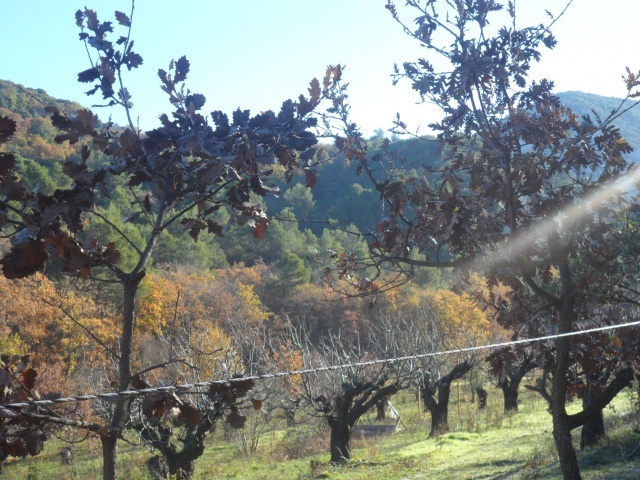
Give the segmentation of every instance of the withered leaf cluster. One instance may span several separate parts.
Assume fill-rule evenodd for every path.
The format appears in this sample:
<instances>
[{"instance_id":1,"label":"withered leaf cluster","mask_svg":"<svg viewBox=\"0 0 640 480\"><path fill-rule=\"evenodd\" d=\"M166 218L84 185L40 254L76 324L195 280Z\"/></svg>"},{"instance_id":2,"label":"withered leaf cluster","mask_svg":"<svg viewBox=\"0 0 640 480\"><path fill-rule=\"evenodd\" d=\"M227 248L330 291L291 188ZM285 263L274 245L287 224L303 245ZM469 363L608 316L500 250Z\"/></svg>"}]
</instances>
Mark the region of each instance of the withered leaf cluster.
<instances>
[{"instance_id":1,"label":"withered leaf cluster","mask_svg":"<svg viewBox=\"0 0 640 480\"><path fill-rule=\"evenodd\" d=\"M48 438L48 431L45 423L37 419L22 415L19 413L37 413L41 411L41 407L30 406L26 407L0 409L0 458L3 459L9 456L19 457L34 456L42 451L44 443ZM0 404L8 404L41 399L52 400L60 397L60 393L56 392L41 394L36 388L37 371L29 365L29 356L13 355L15 356L3 355L0 358Z\"/></svg>"},{"instance_id":2,"label":"withered leaf cluster","mask_svg":"<svg viewBox=\"0 0 640 480\"><path fill-rule=\"evenodd\" d=\"M141 410L143 414L151 424L159 422L164 426L172 417L174 422L182 423L188 427L198 427L204 419L205 415L216 418L227 412L225 421L233 428L238 429L243 428L247 417L240 413L241 400L255 387L255 381L248 380L235 380L231 382L213 384L206 393L207 402L197 406L186 400L181 398L174 392L158 392L144 397L141 403ZM262 409L262 401L255 399L250 399L252 407L256 410Z\"/></svg>"}]
</instances>

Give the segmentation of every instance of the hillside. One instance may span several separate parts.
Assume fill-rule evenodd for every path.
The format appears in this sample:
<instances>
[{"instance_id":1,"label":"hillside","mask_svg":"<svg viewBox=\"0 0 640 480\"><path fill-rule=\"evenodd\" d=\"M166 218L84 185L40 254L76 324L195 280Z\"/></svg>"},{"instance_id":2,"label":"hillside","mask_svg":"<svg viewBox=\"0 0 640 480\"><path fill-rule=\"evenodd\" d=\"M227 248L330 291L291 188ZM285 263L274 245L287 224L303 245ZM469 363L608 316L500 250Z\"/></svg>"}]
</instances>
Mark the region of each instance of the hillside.
<instances>
[{"instance_id":1,"label":"hillside","mask_svg":"<svg viewBox=\"0 0 640 480\"><path fill-rule=\"evenodd\" d=\"M9 81L0 80L0 115L7 116L17 122L17 131L13 138L7 143L8 149L21 156L35 161L50 162L57 162L65 160L71 155L76 153L77 147L71 147L66 143L61 145L54 142L54 138L58 133L52 124L48 114L45 110L45 106L54 107L65 113L73 113L83 106L73 101L53 98L41 89L26 88Z\"/></svg>"},{"instance_id":2,"label":"hillside","mask_svg":"<svg viewBox=\"0 0 640 480\"><path fill-rule=\"evenodd\" d=\"M614 108L620 104L621 99L613 97L606 97L593 94L576 91L569 91L557 94L561 101L573 110L580 115L589 115L593 118L593 110L604 119ZM635 150L628 157L635 162L640 162L640 108L634 108L623 115L615 121L615 125L619 128L622 135Z\"/></svg>"},{"instance_id":3,"label":"hillside","mask_svg":"<svg viewBox=\"0 0 640 480\"><path fill-rule=\"evenodd\" d=\"M29 179L33 187L38 184L47 191L64 184L69 180L61 173L60 163L68 159L78 159L78 147L53 142L56 132L44 109L44 105L53 106L65 112L74 111L82 107L76 102L54 98L41 89L24 88L8 81L0 80L0 115L7 115L18 122L18 130L14 139L6 146L18 155L21 170ZM338 156L318 168L319 180L314 189L310 191L304 187L304 176L295 177L291 185L286 185L282 178L276 181L283 191L292 190L280 198L268 197L265 204L271 213L280 213L284 207L291 207L297 219L322 220L332 219L342 226L356 225L362 232L374 228L380 211L377 192L373 190L367 179L356 174L355 168L345 164L344 160ZM593 115L592 110L601 116L605 116L620 103L620 99L575 91L570 91L557 94L562 101L580 115ZM390 148L400 153L413 165L434 164L439 159L435 142L395 138ZM614 122L620 129L622 134L636 150L628 157L635 162L640 162L640 109L632 109ZM374 153L380 149L382 135L370 138L370 152ZM321 235L324 227L319 223L308 223L308 227L317 235ZM332 146L326 146L325 159L334 154Z\"/></svg>"},{"instance_id":4,"label":"hillside","mask_svg":"<svg viewBox=\"0 0 640 480\"><path fill-rule=\"evenodd\" d=\"M40 89L26 88L13 82L0 79L0 108L5 109L25 119L29 119L46 116L45 105L54 106L64 112L70 112L82 107L79 103L72 101L61 99L57 99L47 94L46 90Z\"/></svg>"},{"instance_id":5,"label":"hillside","mask_svg":"<svg viewBox=\"0 0 640 480\"><path fill-rule=\"evenodd\" d=\"M329 231L325 234L323 224L314 224L314 230L305 230L305 226L296 222L296 218L313 218L307 213L313 210L316 219L326 219L326 211L343 226L356 221L361 229L375 228L378 211L370 206L377 195L370 190L353 184L365 180L339 158L325 164L320 173L322 180L312 192L301 184L294 189L299 178L287 187L281 175L274 174L272 182L280 185L283 191L292 190L281 200L268 201L268 210L271 215L282 214L284 221L273 220L265 242L252 243L251 229L235 227L222 238L217 238L213 233L203 232L196 244L182 232L182 226L176 223L160 238L155 260L157 264L190 266L199 269L222 268L237 262L250 266L261 260L270 265L276 264L289 251L289 263L281 263L278 269L285 276L291 276L296 267L304 280L309 281L309 272L319 275L320 265L312 258L312 252L338 248L343 242L337 240L335 232ZM2 147L15 153L17 171L24 180L28 189L51 195L56 189L69 187L72 180L62 172L65 161L80 162L80 145L58 144L54 140L58 133L45 110L45 106L55 107L64 112L73 113L81 107L78 103L54 98L41 89L25 88L8 81L0 80L0 114L12 118L17 124L16 135ZM136 206L124 200L126 185L117 185L116 194L109 197L98 197L98 205L124 225L124 221L135 213ZM106 160L99 152L93 151L87 163L101 163ZM127 222L126 228L145 229L144 222L140 220ZM125 243L122 248L124 262L129 256L130 246ZM224 225L228 220L228 214L221 211L219 222ZM359 200L358 204L347 197L351 191ZM118 184L119 178L111 177L109 181ZM287 205L293 207L292 211L282 212ZM361 215L366 208L370 210L369 215ZM254 201L263 202L260 197Z\"/></svg>"},{"instance_id":6,"label":"hillside","mask_svg":"<svg viewBox=\"0 0 640 480\"><path fill-rule=\"evenodd\" d=\"M11 140L6 144L6 148L16 154L18 169L27 180L27 185L32 188L39 184L40 191L50 193L59 186L68 185L69 179L62 172L61 164L68 159L79 160L79 145L72 146L67 143L61 144L54 143L54 139L58 132L54 128L48 115L45 111L45 106L55 107L64 112L72 112L81 108L80 104L66 100L56 99L50 96L42 89L25 88L8 81L0 80L0 115L6 116L17 122L17 131Z\"/></svg>"},{"instance_id":7,"label":"hillside","mask_svg":"<svg viewBox=\"0 0 640 480\"><path fill-rule=\"evenodd\" d=\"M336 243L323 221L329 220L343 227L353 225L362 232L374 230L381 212L379 196L366 177L358 174L353 166L347 164L341 156L335 156L334 146L324 146L326 162L317 167L318 182L312 190L306 188L304 175L297 175L289 185L276 173L271 181L284 193L279 197L269 196L264 201L267 210L272 217L286 216L288 222L281 223L276 220L272 226L267 241L251 249L241 230L235 229L222 239L215 240L205 233L198 244L181 241L177 231L174 238L167 237L161 246L158 258L162 263L185 263L207 268L220 267L239 261L251 266L259 257L269 264L277 262L285 249L305 260L306 269L317 270L318 265L308 259L310 252L323 250L326 245ZM53 106L65 112L72 112L82 107L77 103L54 98L41 89L24 88L8 81L0 80L0 114L13 118L18 124L17 134L6 146L17 155L17 166L29 187L48 193L62 186L69 186L70 179L61 171L65 160L79 161L79 146L54 143L56 132L44 109L46 105ZM406 139L394 138L390 149L401 154L411 166L434 165L438 162L437 144L429 139ZM591 108L604 117L619 103L619 99L578 92L563 92L557 96L579 114L591 114ZM632 146L640 147L640 109L634 109L615 121L623 135ZM381 133L369 139L369 153L374 154L380 150L384 137ZM120 215L125 218L132 214L130 205L117 205ZM632 161L640 162L640 148L629 156ZM115 199L104 199L104 207L114 208ZM291 223L292 215L298 220L311 220L299 224ZM95 161L102 161L94 154L91 158Z\"/></svg>"}]
</instances>

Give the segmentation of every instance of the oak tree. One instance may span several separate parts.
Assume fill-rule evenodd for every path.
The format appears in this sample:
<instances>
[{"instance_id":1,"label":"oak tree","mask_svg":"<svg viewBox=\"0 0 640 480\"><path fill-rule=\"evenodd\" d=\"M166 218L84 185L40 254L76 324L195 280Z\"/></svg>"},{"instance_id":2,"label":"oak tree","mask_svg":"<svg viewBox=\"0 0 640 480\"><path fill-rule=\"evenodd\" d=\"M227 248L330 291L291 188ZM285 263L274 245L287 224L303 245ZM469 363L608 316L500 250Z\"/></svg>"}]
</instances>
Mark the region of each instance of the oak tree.
<instances>
[{"instance_id":1,"label":"oak tree","mask_svg":"<svg viewBox=\"0 0 640 480\"><path fill-rule=\"evenodd\" d=\"M80 108L73 116L48 107L53 124L59 131L56 143L82 144L80 161L67 161L62 168L73 184L49 194L27 189L13 170L16 162L13 153L0 153L0 227L4 236L11 239L11 248L0 261L4 275L8 278L22 278L43 270L53 257L57 259L63 272L81 279L114 282L121 287L121 306L114 388L121 391L129 389L135 372L136 296L162 233L177 223L195 242L203 230L221 237L234 225L251 227L255 239L265 238L270 221L263 209L251 200L251 195L263 196L279 193L267 183L273 164L280 164L288 176L297 169L309 169L314 162L316 137L310 130L317 123L312 114L329 89L340 80L341 68L328 68L323 81L312 80L307 94L284 102L279 112L268 111L252 116L248 110L237 109L231 117L220 111L213 111L208 118L202 112L206 98L184 87L191 66L185 55L158 72L159 80L173 111L160 117L161 126L143 133L131 121L131 94L123 84L123 73L139 67L144 59L135 51L132 36L133 6L131 13L115 12L116 26L110 21L100 21L95 11L86 8L76 13L76 24L81 29L80 37L91 54L91 67L78 74L78 81L91 85L87 95L99 94L107 106L119 106L125 109L130 123L124 127L101 123L92 111ZM119 396L108 418L108 428L102 431L104 478L115 479L117 443L127 425L132 400ZM100 198L109 197L113 179L126 186L126 195L136 211L126 219L113 220L98 207ZM5 142L16 130L15 122L3 116L0 120L0 141ZM125 245L133 252L131 261L120 267L121 249ZM224 208L230 213L226 225L217 222L216 212ZM106 161L96 166L90 159L96 153ZM92 221L103 227L92 230L86 227ZM116 28L122 31L116 38L112 37Z\"/></svg>"},{"instance_id":2,"label":"oak tree","mask_svg":"<svg viewBox=\"0 0 640 480\"><path fill-rule=\"evenodd\" d=\"M604 314L604 307L614 298L623 303L633 297L628 280L633 275L621 274L619 265L636 265L634 251L608 247L620 244L618 211L626 208L637 176L624 156L633 150L612 123L622 114L636 105L640 76L628 70L624 76L626 96L608 116L578 116L553 94L553 81L529 79L530 68L541 58L541 50L557 44L550 30L558 17L551 16L547 24L520 27L515 2L444 0L407 0L409 10L416 13L414 23L410 25L391 1L386 6L407 34L425 47L425 57L396 66L395 81L408 80L421 99L437 105L443 113L441 119L428 125L437 134L442 160L439 167L411 165L389 151L370 156L356 126L350 121L347 108L339 108L330 120L340 122L341 130L335 141L344 146L350 159L369 177L385 202L385 214L371 240L373 254L370 260L376 265L394 270L401 281L416 266L456 267L463 274L482 269L490 289L502 284L509 290L504 298L490 294L486 301L504 309L504 326L532 333L566 333L598 323L615 324L617 316ZM570 369L579 354L588 361L599 361L578 338L562 337L545 346L551 384L547 395L552 413L553 433L565 479L581 479L570 431L584 424L630 382L633 374L624 362L617 362L601 388L602 394L579 413L568 415L566 408L571 386ZM361 292L385 289L375 281L352 273L352 285ZM360 264L352 259L337 267L344 271ZM397 117L396 131L406 131L406 125ZM339 105L346 104L346 98L337 91Z\"/></svg>"}]
</instances>

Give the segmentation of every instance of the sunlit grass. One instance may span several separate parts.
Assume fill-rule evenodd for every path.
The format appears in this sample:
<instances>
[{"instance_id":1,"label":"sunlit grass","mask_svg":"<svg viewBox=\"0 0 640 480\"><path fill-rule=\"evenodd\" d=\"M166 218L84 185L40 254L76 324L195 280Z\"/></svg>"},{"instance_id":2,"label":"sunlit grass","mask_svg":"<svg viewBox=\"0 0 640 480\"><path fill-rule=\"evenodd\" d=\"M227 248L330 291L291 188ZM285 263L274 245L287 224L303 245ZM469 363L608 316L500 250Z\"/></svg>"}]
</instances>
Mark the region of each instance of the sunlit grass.
<instances>
[{"instance_id":1,"label":"sunlit grass","mask_svg":"<svg viewBox=\"0 0 640 480\"><path fill-rule=\"evenodd\" d=\"M243 456L221 427L208 441L209 446L197 464L196 479L362 479L432 479L443 480L476 479L561 479L551 433L551 418L542 399L532 392L522 391L519 414L505 415L502 409L502 396L499 390L491 389L487 408L481 411L465 396L468 386L463 379L460 383L460 403L457 399L457 384L453 388L450 409L450 432L437 438L429 438L429 415L420 411L416 398L408 393L397 395L392 401L404 419L405 426L396 434L378 438L368 438L353 441L353 460L344 466L329 467L328 432L320 425L309 424L293 428L279 427L262 438L258 449L252 456ZM637 480L640 476L640 452L631 461L625 458L640 439L637 427L639 421L633 393L626 390L615 399L613 408L604 410L610 438L597 447L578 454L585 480L608 479ZM100 443L96 439L76 445L74 466L60 465L59 454L62 442L55 440L46 443L42 456L8 462L1 476L8 479L96 479L101 477ZM146 449L122 443L120 450L120 479L148 479L145 461L151 456ZM577 446L580 434L577 430L573 435ZM570 405L570 410L579 408L578 402ZM364 421L372 421L372 414Z\"/></svg>"}]
</instances>

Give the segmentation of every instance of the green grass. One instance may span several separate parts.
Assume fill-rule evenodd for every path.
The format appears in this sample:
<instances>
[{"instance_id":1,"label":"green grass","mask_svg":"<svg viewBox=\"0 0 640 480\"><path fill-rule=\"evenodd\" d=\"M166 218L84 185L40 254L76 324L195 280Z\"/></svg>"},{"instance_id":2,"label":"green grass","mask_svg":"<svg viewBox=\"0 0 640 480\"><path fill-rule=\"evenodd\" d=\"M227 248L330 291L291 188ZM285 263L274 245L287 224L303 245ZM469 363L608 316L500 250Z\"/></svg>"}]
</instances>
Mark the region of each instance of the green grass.
<instances>
[{"instance_id":1,"label":"green grass","mask_svg":"<svg viewBox=\"0 0 640 480\"><path fill-rule=\"evenodd\" d=\"M544 403L535 393L523 392L521 396L520 412L514 415L503 415L500 391L492 389L487 410L478 411L476 405L453 397L449 415L451 432L436 438L428 438L429 416L419 411L416 399L407 394L397 395L393 403L403 416L406 427L395 435L353 441L353 461L338 467L328 466L328 430L320 424L310 424L290 429L278 428L264 435L256 452L250 456L242 455L234 442L225 438L222 428L209 439L209 446L198 463L196 474L198 479L362 479L433 479L444 480L477 479L561 479L551 433L551 420ZM578 453L585 480L608 479L640 479L640 451L629 461L625 456L640 442L636 397L624 391L604 413L609 437L600 446ZM101 461L99 440L94 439L75 445L74 466L60 466L59 453L62 443L55 439L46 443L44 452L36 458L17 459L7 462L1 476L7 479L83 479L100 478ZM120 474L123 479L148 478L144 461L151 456L146 449L122 443L120 449ZM579 430L574 432L575 443L579 442Z\"/></svg>"}]
</instances>

